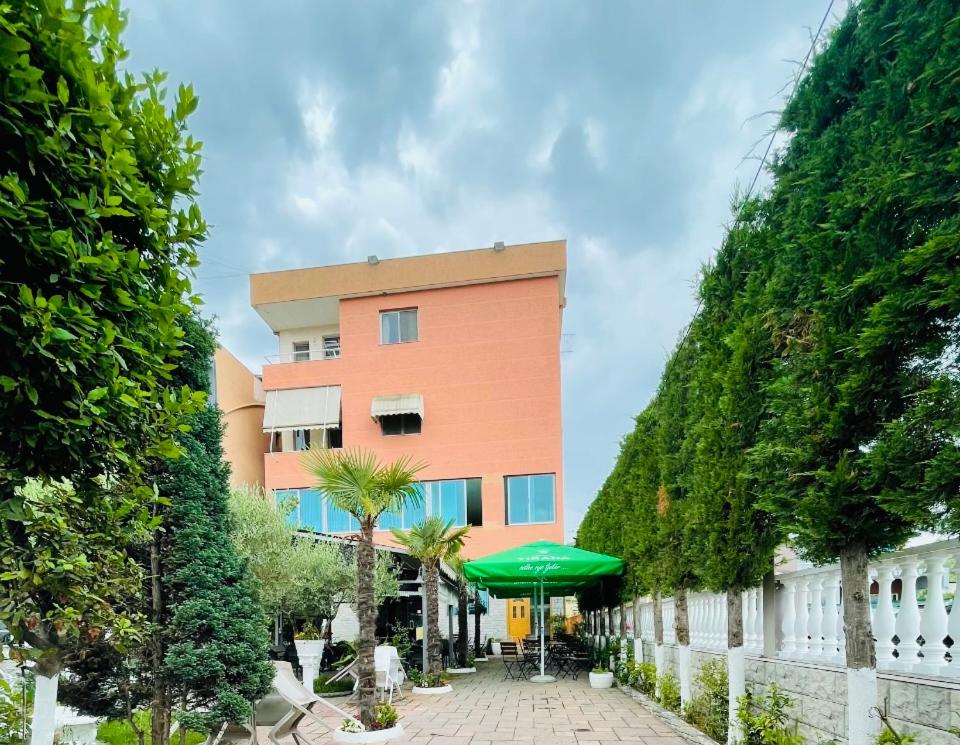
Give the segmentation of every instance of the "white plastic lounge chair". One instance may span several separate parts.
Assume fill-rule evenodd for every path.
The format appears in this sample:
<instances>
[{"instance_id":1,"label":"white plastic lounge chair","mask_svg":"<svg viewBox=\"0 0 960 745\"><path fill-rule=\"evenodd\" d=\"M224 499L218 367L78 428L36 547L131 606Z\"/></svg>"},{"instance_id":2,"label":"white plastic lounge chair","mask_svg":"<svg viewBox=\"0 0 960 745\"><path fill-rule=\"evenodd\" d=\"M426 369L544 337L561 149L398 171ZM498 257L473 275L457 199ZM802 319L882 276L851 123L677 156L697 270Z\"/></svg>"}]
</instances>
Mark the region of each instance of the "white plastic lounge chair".
<instances>
[{"instance_id":1,"label":"white plastic lounge chair","mask_svg":"<svg viewBox=\"0 0 960 745\"><path fill-rule=\"evenodd\" d=\"M297 745L310 745L310 741L305 738L298 730L300 723L304 720L317 723L327 729L331 729L330 724L326 721L314 710L316 706L320 705L337 714L340 718L356 721L353 716L305 688L294 675L289 662L274 661L275 672L273 688L289 707L289 711L281 717L270 730L268 736L270 741L276 745L282 745L280 740L288 735L292 736Z\"/></svg>"},{"instance_id":2,"label":"white plastic lounge chair","mask_svg":"<svg viewBox=\"0 0 960 745\"><path fill-rule=\"evenodd\" d=\"M375 656L376 688L381 690L381 702L389 694L389 703L391 703L395 690L402 699L402 691L401 686L405 676L399 656L396 648L388 645L383 645L375 648Z\"/></svg>"},{"instance_id":3,"label":"white plastic lounge chair","mask_svg":"<svg viewBox=\"0 0 960 745\"><path fill-rule=\"evenodd\" d=\"M256 731L252 723L238 724L223 723L216 733L209 735L204 745L257 745Z\"/></svg>"}]
</instances>

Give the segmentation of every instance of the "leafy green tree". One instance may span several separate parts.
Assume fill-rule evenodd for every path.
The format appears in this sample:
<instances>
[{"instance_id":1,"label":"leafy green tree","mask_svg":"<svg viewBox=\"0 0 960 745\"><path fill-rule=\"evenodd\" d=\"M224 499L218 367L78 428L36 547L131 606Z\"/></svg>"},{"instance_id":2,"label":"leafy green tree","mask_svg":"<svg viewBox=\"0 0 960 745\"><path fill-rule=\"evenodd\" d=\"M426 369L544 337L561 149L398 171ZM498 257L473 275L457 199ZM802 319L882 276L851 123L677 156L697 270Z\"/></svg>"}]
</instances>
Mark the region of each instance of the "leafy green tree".
<instances>
[{"instance_id":1,"label":"leafy green tree","mask_svg":"<svg viewBox=\"0 0 960 745\"><path fill-rule=\"evenodd\" d=\"M395 528L390 529L396 540L408 549L410 554L421 561L424 576L426 611L426 620L429 673L437 674L442 672L442 668L439 619L439 571L441 562L449 563L455 561L464 545L464 540L470 531L470 526L454 527L453 521L447 522L438 516L429 516L406 532Z\"/></svg>"},{"instance_id":2,"label":"leafy green tree","mask_svg":"<svg viewBox=\"0 0 960 745\"><path fill-rule=\"evenodd\" d=\"M181 457L156 462L149 469L161 499L156 503L158 526L144 548L132 547L131 553L139 557L147 579L141 593L130 604L150 620L143 641L129 649L129 660L105 646L70 665L77 675L64 685L64 699L80 709L96 715L116 716L121 709L136 733L140 732L133 711L146 703L151 707L151 743L166 744L174 716L190 729L209 732L223 721L242 722L250 716L250 702L266 693L272 680L265 618L255 598L255 589L246 565L229 540L228 467L221 455L222 424L220 410L210 404L187 419L177 441ZM215 340L207 324L194 315L182 319L184 353L173 373L172 384L194 391L207 391Z\"/></svg>"},{"instance_id":3,"label":"leafy green tree","mask_svg":"<svg viewBox=\"0 0 960 745\"><path fill-rule=\"evenodd\" d=\"M416 474L425 466L413 463L407 458L401 458L391 463L381 464L374 453L355 450L326 450L314 448L303 454L303 465L314 478L316 486L334 506L353 515L360 523L360 537L357 547L357 611L359 623L358 663L360 718L363 725L369 727L374 724L375 686L374 654L376 625L376 610L374 590L375 566L374 529L379 518L384 512L400 510L405 503L417 503L422 497L415 484Z\"/></svg>"},{"instance_id":4,"label":"leafy green tree","mask_svg":"<svg viewBox=\"0 0 960 745\"><path fill-rule=\"evenodd\" d=\"M35 742L50 742L57 675L69 655L94 633L122 644L136 630L134 617L114 613L109 599L131 580L125 548L148 524L151 495L141 472L148 458L175 454L174 437L182 415L197 403L190 395L169 389L170 371L179 341L178 319L186 313L190 290L186 271L196 263L195 249L207 231L194 199L200 147L186 133L186 119L198 103L190 87L181 87L171 110L164 107L161 74L139 82L116 70L126 53L118 39L124 22L116 2L23 1L0 6L0 133L0 239L5 247L0 267L0 423L11 433L0 446L0 619L37 659L37 708L45 724L33 729ZM71 484L69 503L43 505L41 519L23 490L29 479L53 485ZM58 541L72 545L70 554L51 550L36 539L72 521ZM90 574L77 559L96 556L102 567Z\"/></svg>"}]
</instances>

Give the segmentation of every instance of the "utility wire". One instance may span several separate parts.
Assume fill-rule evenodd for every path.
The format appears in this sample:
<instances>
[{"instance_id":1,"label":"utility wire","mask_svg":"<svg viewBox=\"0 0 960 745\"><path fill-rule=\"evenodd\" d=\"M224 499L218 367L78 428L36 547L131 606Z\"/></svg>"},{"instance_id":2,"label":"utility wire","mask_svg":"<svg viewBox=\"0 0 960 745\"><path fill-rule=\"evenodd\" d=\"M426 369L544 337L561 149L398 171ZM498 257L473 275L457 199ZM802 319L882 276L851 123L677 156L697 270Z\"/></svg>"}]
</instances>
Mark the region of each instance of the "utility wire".
<instances>
[{"instance_id":1,"label":"utility wire","mask_svg":"<svg viewBox=\"0 0 960 745\"><path fill-rule=\"evenodd\" d=\"M811 44L802 62L784 106L788 106L792 99L801 80L818 42L834 4L835 0L830 0L816 32L812 39ZM740 206L734 219L734 225L738 222L742 211L751 196L769 156L773 144L780 127L776 125L772 131L763 155L749 187L740 203ZM702 308L702 298L698 298L697 305L691 321L687 326L677 347L677 353L681 350L686 342L693 322Z\"/></svg>"}]
</instances>

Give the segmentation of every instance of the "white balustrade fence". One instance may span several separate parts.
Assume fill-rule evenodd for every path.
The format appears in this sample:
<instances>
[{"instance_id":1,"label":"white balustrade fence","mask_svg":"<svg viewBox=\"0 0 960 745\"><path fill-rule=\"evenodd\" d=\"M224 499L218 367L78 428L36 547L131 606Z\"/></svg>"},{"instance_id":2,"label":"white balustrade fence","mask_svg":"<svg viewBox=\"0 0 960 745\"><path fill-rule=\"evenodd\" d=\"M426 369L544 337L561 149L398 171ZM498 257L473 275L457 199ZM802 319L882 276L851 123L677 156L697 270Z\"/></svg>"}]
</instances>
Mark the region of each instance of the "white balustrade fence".
<instances>
[{"instance_id":1,"label":"white balustrade fence","mask_svg":"<svg viewBox=\"0 0 960 745\"><path fill-rule=\"evenodd\" d=\"M960 566L960 542L951 539L881 556L869 566L873 629L876 639L878 669L960 679L960 645L952 652L955 643L960 644L960 610L954 612ZM774 607L765 609L760 587L743 592L744 648L748 655L762 655L764 648L764 617L770 613L777 636L774 646L778 657L836 666L845 663L842 594L839 566L833 565L777 575ZM727 648L727 608L725 595L699 592L687 595L691 648L720 654ZM653 602L645 598L640 604L637 629L643 642L654 641ZM664 644L676 644L674 598L663 598Z\"/></svg>"}]
</instances>

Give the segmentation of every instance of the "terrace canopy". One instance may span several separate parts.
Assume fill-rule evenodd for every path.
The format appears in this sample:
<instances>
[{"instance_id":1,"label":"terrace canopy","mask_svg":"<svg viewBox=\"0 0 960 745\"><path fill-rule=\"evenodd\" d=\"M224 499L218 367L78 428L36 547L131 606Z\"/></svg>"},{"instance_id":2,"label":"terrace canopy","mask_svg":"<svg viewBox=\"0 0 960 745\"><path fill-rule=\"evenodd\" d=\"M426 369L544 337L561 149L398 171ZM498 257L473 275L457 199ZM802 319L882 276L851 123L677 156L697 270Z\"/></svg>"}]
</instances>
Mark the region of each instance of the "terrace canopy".
<instances>
[{"instance_id":1,"label":"terrace canopy","mask_svg":"<svg viewBox=\"0 0 960 745\"><path fill-rule=\"evenodd\" d=\"M499 598L534 597L539 589L540 597L540 675L532 679L536 682L553 681L552 677L545 675L544 632L544 596L561 596L571 594L610 576L621 575L625 563L618 558L548 541L539 541L466 562L464 566L465 577Z\"/></svg>"}]
</instances>

